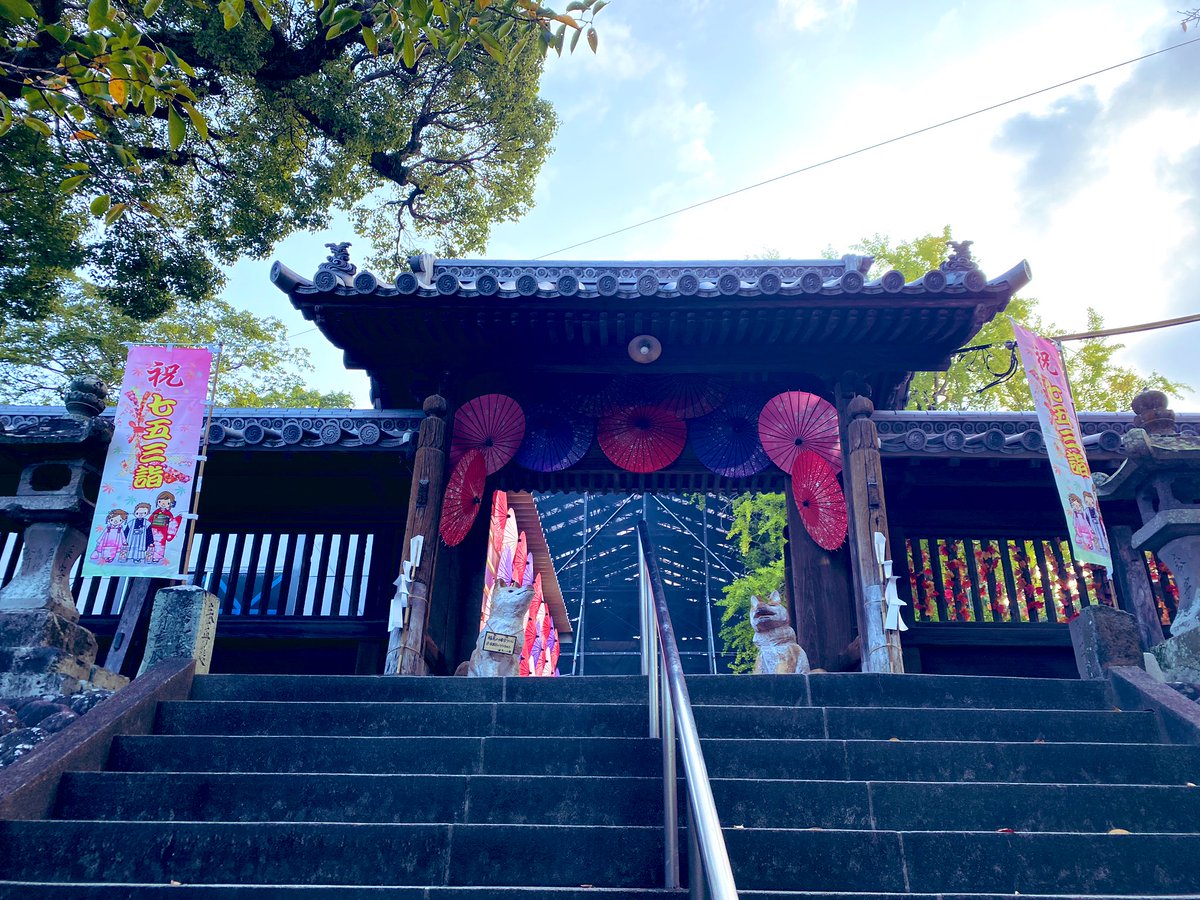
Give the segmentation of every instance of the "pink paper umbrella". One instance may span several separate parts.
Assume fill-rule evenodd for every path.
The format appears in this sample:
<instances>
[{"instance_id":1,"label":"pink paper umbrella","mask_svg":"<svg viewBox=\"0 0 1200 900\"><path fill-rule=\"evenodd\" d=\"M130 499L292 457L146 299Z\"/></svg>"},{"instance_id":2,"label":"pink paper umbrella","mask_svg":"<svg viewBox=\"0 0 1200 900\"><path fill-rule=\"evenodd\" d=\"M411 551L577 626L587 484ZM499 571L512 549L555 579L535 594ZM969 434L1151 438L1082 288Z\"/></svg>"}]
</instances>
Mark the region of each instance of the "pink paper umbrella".
<instances>
[{"instance_id":1,"label":"pink paper umbrella","mask_svg":"<svg viewBox=\"0 0 1200 900\"><path fill-rule=\"evenodd\" d=\"M813 452L805 450L797 454L791 470L792 492L802 522L813 540L824 549L831 551L836 549L846 540L848 515L844 494L837 479L837 474L829 463Z\"/></svg>"},{"instance_id":2,"label":"pink paper umbrella","mask_svg":"<svg viewBox=\"0 0 1200 900\"><path fill-rule=\"evenodd\" d=\"M451 465L456 464L468 449L480 450L484 455L487 475L493 474L510 461L520 446L525 432L525 416L519 404L510 397L500 394L486 394L470 400L457 410L454 417L450 456Z\"/></svg>"},{"instance_id":3,"label":"pink paper umbrella","mask_svg":"<svg viewBox=\"0 0 1200 900\"><path fill-rule=\"evenodd\" d=\"M790 472L797 455L804 450L811 451L831 465L836 473L841 470L841 452L837 412L831 404L821 398L807 392L791 391L781 393L769 400L759 415L758 430L762 447L772 461L786 472Z\"/></svg>"},{"instance_id":4,"label":"pink paper umbrella","mask_svg":"<svg viewBox=\"0 0 1200 900\"><path fill-rule=\"evenodd\" d=\"M657 471L666 467L676 460L682 451L686 441L686 425L683 420L657 406L641 405L618 411L602 418L597 429L598 441L604 454L617 466L628 471L646 473Z\"/></svg>"}]
</instances>

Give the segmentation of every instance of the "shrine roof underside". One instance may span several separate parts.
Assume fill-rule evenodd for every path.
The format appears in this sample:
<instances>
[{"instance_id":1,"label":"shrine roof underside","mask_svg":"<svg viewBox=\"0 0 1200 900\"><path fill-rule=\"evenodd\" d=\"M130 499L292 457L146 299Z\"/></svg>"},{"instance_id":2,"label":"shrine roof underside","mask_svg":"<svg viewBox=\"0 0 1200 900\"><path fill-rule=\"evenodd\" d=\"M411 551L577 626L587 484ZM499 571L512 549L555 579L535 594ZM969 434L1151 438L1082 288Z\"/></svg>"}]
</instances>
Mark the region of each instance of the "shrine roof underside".
<instances>
[{"instance_id":1,"label":"shrine roof underside","mask_svg":"<svg viewBox=\"0 0 1200 900\"><path fill-rule=\"evenodd\" d=\"M1002 309L1031 276L1024 261L996 279L988 279L968 256L958 257L910 282L895 269L868 280L872 258L666 262L572 262L433 260L426 256L388 285L344 259L322 264L311 280L276 262L270 278L345 356L346 366L367 370L379 406L400 406L420 401L422 393L442 389L453 403L482 392L505 391L528 403L530 391L545 391L547 374L557 376L556 388L585 389L589 379L626 374L715 373L754 380L766 388L819 390L849 370L867 375L879 407L902 404L907 372L945 369L952 354ZM660 342L662 355L648 366L631 359L630 342L646 334Z\"/></svg>"}]
</instances>

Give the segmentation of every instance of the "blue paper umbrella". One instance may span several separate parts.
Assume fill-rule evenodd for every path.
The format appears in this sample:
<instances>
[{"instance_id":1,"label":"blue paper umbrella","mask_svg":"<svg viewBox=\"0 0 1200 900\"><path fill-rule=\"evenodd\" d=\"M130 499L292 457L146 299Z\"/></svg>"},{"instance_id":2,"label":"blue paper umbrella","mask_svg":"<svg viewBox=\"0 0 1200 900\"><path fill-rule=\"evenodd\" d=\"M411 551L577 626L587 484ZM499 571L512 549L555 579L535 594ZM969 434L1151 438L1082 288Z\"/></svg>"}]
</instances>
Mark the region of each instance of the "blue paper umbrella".
<instances>
[{"instance_id":1,"label":"blue paper umbrella","mask_svg":"<svg viewBox=\"0 0 1200 900\"><path fill-rule=\"evenodd\" d=\"M726 477L741 478L758 473L770 464L770 459L763 449L758 436L758 416L762 405L760 401L746 395L736 395L730 397L721 407L706 415L689 421L689 437L697 458L711 470Z\"/></svg>"},{"instance_id":2,"label":"blue paper umbrella","mask_svg":"<svg viewBox=\"0 0 1200 900\"><path fill-rule=\"evenodd\" d=\"M575 412L557 407L537 406L527 412L524 438L514 460L523 467L540 472L556 472L567 468L578 462L591 446L594 436L594 426L592 420Z\"/></svg>"}]
</instances>

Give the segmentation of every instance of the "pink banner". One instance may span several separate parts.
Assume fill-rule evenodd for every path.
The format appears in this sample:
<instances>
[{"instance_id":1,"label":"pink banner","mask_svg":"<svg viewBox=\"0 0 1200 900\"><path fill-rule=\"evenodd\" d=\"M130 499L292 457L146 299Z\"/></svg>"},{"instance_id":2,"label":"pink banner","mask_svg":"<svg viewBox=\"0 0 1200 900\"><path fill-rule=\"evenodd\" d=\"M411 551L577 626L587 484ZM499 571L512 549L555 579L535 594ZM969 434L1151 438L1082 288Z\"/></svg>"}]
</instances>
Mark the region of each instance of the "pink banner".
<instances>
[{"instance_id":1,"label":"pink banner","mask_svg":"<svg viewBox=\"0 0 1200 900\"><path fill-rule=\"evenodd\" d=\"M130 349L115 418L115 432L108 452L82 572L86 575L178 578L182 571L187 529L184 516L190 511L199 449L201 445L213 353L205 348L163 348L136 346Z\"/></svg>"},{"instance_id":2,"label":"pink banner","mask_svg":"<svg viewBox=\"0 0 1200 900\"><path fill-rule=\"evenodd\" d=\"M1015 336L1026 372L1069 531L1072 548L1077 561L1112 568L1110 546L1099 508L1091 472L1085 453L1075 407L1058 346L1053 341L1033 334L1013 322Z\"/></svg>"}]
</instances>

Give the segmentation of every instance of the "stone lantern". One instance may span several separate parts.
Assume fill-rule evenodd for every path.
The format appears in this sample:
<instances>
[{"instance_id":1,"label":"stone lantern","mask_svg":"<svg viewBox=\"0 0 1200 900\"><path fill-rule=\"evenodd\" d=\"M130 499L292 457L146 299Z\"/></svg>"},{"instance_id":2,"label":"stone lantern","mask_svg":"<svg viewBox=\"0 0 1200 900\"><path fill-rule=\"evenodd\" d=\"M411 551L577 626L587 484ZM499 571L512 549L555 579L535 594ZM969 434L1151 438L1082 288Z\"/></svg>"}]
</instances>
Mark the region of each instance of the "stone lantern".
<instances>
[{"instance_id":1,"label":"stone lantern","mask_svg":"<svg viewBox=\"0 0 1200 900\"><path fill-rule=\"evenodd\" d=\"M1144 525L1132 535L1132 550L1154 552L1170 568L1179 592L1177 613L1170 630L1171 637L1151 649L1169 679L1200 682L1200 436L1176 433L1174 413L1168 408L1166 395L1159 391L1147 391L1137 396L1132 404L1136 422L1122 440L1121 450L1126 459L1113 475L1096 479L1099 497L1131 497L1136 500Z\"/></svg>"},{"instance_id":2,"label":"stone lantern","mask_svg":"<svg viewBox=\"0 0 1200 900\"><path fill-rule=\"evenodd\" d=\"M60 417L0 432L0 450L16 457L23 465L15 495L0 497L0 514L24 526L21 564L13 580L0 590L0 696L17 697L53 693L70 694L90 687L117 689L128 680L96 666L96 637L79 625L79 613L71 593L70 574L85 545L100 477L93 461L103 453L113 434L112 423L98 417L105 404L106 385L93 376L76 376L63 394L67 412ZM36 445L38 456L30 455Z\"/></svg>"}]
</instances>

